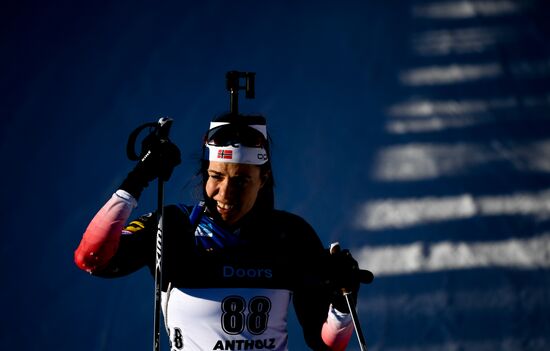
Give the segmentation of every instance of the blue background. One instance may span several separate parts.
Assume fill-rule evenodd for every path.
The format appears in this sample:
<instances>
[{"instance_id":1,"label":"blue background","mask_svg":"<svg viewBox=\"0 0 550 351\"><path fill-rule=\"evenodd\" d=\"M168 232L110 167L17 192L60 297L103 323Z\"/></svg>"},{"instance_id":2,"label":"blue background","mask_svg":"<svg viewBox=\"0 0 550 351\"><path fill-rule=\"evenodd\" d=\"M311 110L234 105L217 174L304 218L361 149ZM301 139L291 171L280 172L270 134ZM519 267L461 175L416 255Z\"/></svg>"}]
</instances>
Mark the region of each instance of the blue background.
<instances>
[{"instance_id":1,"label":"blue background","mask_svg":"<svg viewBox=\"0 0 550 351\"><path fill-rule=\"evenodd\" d=\"M174 2L121 1L111 2L10 2L2 4L0 74L1 219L4 227L0 248L1 300L0 346L5 350L148 350L152 345L153 281L146 270L114 281L93 278L75 268L71 257L88 222L117 187L133 164L125 156L126 137L136 126L168 115L175 120L171 135L182 151L183 161L167 186L166 202L195 202L201 137L212 117L229 109L224 72L231 70L257 71L256 100L241 100L241 111L266 114L273 145L277 207L302 215L314 226L325 243L337 240L356 253L403 247L419 242L428 256L430 248L442 243L494 245L507 240L534 241L543 258L522 268L512 263L450 268L383 271L395 262L365 258L359 262L371 264L377 280L360 291L359 314L371 350L546 350L550 348L550 255L548 194L550 163L550 25L546 18L550 4L545 0L437 1L236 1ZM488 216L479 211L460 216L460 203L451 215L399 224L387 219L361 226L365 205L389 201L463 198L476 199L492 199L503 208ZM290 349L305 349L294 316L290 319ZM146 212L155 208L155 190L147 189L136 212ZM353 339L349 349L359 349ZM433 162L424 165L428 154Z\"/></svg>"}]
</instances>

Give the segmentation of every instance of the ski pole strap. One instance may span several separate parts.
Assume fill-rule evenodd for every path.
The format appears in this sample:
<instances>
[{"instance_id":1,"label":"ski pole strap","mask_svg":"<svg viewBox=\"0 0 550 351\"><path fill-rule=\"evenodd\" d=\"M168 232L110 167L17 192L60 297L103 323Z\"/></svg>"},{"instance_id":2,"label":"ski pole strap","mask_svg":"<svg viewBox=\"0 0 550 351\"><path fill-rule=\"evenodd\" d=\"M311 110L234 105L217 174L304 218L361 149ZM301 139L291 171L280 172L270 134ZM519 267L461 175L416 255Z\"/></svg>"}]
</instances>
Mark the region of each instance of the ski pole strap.
<instances>
[{"instance_id":1,"label":"ski pole strap","mask_svg":"<svg viewBox=\"0 0 550 351\"><path fill-rule=\"evenodd\" d=\"M140 126L133 131L129 136L126 149L127 155L130 160L135 161L139 160L144 154L145 151L143 150L140 151L140 155L137 155L135 151L135 144L138 136L144 129L148 128L152 128L157 126L157 122L149 122L151 123L146 123Z\"/></svg>"},{"instance_id":2,"label":"ski pole strap","mask_svg":"<svg viewBox=\"0 0 550 351\"><path fill-rule=\"evenodd\" d=\"M146 154L154 139L156 138L159 140L167 140L170 128L173 120L167 117L162 117L156 122L152 122L146 123L136 128L129 136L126 149L127 156L130 160L135 161L140 160ZM142 146L139 156L135 151L135 147L136 141L140 133L147 128L151 129L149 133L142 142Z\"/></svg>"}]
</instances>

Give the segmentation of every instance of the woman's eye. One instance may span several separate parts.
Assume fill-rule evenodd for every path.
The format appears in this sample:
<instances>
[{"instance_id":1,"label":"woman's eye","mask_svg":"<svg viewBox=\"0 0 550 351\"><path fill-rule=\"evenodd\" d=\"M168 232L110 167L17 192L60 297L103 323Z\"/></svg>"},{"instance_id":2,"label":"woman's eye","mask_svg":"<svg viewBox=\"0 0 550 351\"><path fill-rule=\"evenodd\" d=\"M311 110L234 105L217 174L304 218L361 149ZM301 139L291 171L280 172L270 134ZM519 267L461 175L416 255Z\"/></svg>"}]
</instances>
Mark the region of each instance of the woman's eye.
<instances>
[{"instance_id":1,"label":"woman's eye","mask_svg":"<svg viewBox=\"0 0 550 351\"><path fill-rule=\"evenodd\" d=\"M247 184L248 180L245 178L240 178L236 180L236 182L237 186L242 187L243 187Z\"/></svg>"},{"instance_id":2,"label":"woman's eye","mask_svg":"<svg viewBox=\"0 0 550 351\"><path fill-rule=\"evenodd\" d=\"M209 177L215 180L219 180L218 181L223 179L224 178L220 175L216 174L210 174Z\"/></svg>"}]
</instances>

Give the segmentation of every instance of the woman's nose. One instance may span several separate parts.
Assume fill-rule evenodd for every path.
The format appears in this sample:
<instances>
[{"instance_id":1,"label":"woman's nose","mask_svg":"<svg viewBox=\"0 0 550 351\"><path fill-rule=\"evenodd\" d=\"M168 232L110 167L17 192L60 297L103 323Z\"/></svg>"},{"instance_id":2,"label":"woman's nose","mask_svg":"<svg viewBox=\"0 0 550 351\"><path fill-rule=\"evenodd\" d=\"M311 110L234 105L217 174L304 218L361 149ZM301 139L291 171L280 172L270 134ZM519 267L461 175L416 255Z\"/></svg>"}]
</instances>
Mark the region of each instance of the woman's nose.
<instances>
[{"instance_id":1,"label":"woman's nose","mask_svg":"<svg viewBox=\"0 0 550 351\"><path fill-rule=\"evenodd\" d=\"M227 180L225 180L219 184L218 190L218 194L221 198L225 199L229 199L233 191L232 192L232 187L231 183Z\"/></svg>"}]
</instances>

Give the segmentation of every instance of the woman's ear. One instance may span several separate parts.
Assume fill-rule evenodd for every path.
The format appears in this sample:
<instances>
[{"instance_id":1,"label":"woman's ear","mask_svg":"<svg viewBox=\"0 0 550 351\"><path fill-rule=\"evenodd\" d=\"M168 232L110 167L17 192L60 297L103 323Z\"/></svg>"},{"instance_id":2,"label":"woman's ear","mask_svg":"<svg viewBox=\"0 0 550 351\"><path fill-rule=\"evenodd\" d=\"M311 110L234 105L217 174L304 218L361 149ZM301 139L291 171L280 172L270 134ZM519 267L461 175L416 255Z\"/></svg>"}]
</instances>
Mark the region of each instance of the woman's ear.
<instances>
[{"instance_id":1,"label":"woman's ear","mask_svg":"<svg viewBox=\"0 0 550 351\"><path fill-rule=\"evenodd\" d=\"M270 176L271 176L271 172L269 171L265 171L267 172L262 172L261 176L260 174L261 180L261 184L260 188L264 188L263 187L267 182L268 181Z\"/></svg>"}]
</instances>

